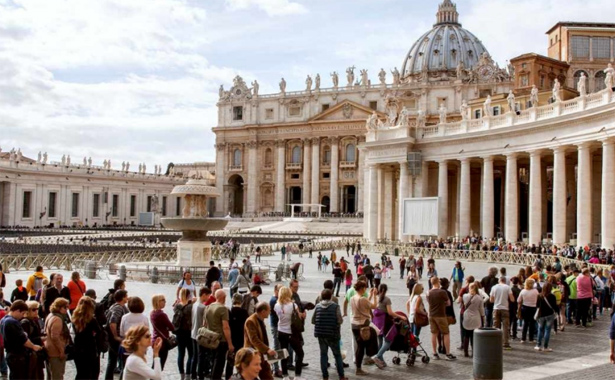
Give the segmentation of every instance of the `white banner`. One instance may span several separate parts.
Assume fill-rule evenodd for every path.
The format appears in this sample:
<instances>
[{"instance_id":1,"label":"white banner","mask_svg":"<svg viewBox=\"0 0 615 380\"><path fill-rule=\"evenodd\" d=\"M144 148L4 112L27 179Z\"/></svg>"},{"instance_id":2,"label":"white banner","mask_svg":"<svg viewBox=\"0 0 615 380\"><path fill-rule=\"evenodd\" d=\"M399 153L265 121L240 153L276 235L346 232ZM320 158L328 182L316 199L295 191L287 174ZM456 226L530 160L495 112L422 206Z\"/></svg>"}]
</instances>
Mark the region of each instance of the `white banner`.
<instances>
[{"instance_id":1,"label":"white banner","mask_svg":"<svg viewBox=\"0 0 615 380\"><path fill-rule=\"evenodd\" d=\"M431 197L427 198L411 198L403 200L403 235L413 235L417 236L424 235L438 235L438 209L438 197Z\"/></svg>"}]
</instances>

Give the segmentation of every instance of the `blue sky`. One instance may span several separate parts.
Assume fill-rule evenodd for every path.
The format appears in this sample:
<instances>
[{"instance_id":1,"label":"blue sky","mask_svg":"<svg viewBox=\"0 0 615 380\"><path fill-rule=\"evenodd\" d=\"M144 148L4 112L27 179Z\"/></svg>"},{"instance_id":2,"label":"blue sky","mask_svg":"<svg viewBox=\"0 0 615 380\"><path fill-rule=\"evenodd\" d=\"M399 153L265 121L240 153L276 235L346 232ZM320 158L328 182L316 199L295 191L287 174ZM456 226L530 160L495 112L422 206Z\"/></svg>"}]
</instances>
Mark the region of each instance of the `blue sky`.
<instances>
[{"instance_id":1,"label":"blue sky","mask_svg":"<svg viewBox=\"0 0 615 380\"><path fill-rule=\"evenodd\" d=\"M235 75L242 75L248 84L258 78L262 93L276 92L282 75L288 82L288 90L303 89L306 75L321 74L323 88L330 85L329 73L354 65L359 69L366 68L373 80L382 66L387 70L401 66L403 58L415 40L433 25L439 0L54 0L0 0L0 146L4 152L18 146L28 156L35 157L38 151L48 151L51 160L59 160L62 154L70 154L74 162L91 155L97 165L109 158L116 167L129 160L134 168L142 161L149 166L211 160L215 159L211 129L217 122L217 94L220 83L228 89ZM457 4L461 23L481 40L501 67L509 58L528 52L546 54L546 31L558 21L612 21L605 10L612 9L612 0L514 0L458 0Z\"/></svg>"}]
</instances>

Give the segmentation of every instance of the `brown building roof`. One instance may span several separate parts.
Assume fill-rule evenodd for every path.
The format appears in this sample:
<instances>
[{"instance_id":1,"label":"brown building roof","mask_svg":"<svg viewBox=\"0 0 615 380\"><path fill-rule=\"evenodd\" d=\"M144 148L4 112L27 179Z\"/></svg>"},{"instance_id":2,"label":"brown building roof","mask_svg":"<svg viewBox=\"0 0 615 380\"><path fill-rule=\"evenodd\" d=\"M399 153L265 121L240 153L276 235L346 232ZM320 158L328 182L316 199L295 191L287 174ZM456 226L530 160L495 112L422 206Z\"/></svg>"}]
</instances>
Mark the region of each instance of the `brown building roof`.
<instances>
[{"instance_id":1,"label":"brown building roof","mask_svg":"<svg viewBox=\"0 0 615 380\"><path fill-rule=\"evenodd\" d=\"M561 26L568 27L579 27L600 28L615 28L615 24L613 23L588 22L580 22L564 21L560 21L548 30L546 33L547 34L551 33L555 29Z\"/></svg>"}]
</instances>

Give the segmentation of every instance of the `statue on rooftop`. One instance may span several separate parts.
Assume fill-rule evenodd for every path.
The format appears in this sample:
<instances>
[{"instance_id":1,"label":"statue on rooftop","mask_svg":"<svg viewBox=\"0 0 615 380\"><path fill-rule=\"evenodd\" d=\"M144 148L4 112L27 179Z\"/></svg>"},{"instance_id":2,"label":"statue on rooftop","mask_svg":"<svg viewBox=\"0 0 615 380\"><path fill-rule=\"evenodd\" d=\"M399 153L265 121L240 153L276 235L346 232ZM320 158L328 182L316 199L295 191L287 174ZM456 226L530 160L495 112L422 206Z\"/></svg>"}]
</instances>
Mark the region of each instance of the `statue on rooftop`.
<instances>
[{"instance_id":1,"label":"statue on rooftop","mask_svg":"<svg viewBox=\"0 0 615 380\"><path fill-rule=\"evenodd\" d=\"M582 71L577 84L577 88L580 94L580 96L586 96L587 93L586 88L587 78L584 72L583 73Z\"/></svg>"},{"instance_id":2,"label":"statue on rooftop","mask_svg":"<svg viewBox=\"0 0 615 380\"><path fill-rule=\"evenodd\" d=\"M337 72L335 70L334 72L329 75L332 77L333 88L336 89L338 88L339 82L339 76Z\"/></svg>"}]
</instances>

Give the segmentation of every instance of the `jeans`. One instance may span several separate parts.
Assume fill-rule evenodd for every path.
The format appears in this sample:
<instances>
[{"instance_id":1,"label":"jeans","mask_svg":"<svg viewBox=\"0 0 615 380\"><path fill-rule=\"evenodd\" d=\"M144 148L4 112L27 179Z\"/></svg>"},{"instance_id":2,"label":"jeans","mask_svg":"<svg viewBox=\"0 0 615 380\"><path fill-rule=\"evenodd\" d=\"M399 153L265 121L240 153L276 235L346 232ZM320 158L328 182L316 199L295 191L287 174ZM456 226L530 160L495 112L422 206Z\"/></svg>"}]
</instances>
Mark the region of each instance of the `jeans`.
<instances>
[{"instance_id":1,"label":"jeans","mask_svg":"<svg viewBox=\"0 0 615 380\"><path fill-rule=\"evenodd\" d=\"M340 277L336 277L334 278L334 282L333 293L337 296L335 297L339 297L339 293L342 281L342 278Z\"/></svg>"},{"instance_id":2,"label":"jeans","mask_svg":"<svg viewBox=\"0 0 615 380\"><path fill-rule=\"evenodd\" d=\"M588 317L592 301L592 298L584 298L582 299L577 299L577 311L575 321L576 325L582 324L583 326L587 326Z\"/></svg>"},{"instance_id":3,"label":"jeans","mask_svg":"<svg viewBox=\"0 0 615 380\"><path fill-rule=\"evenodd\" d=\"M273 343L274 350L280 350L280 345L278 337L278 331L277 326L271 326L272 341ZM280 370L280 366L278 361L273 364L274 371L276 371L276 372Z\"/></svg>"},{"instance_id":4,"label":"jeans","mask_svg":"<svg viewBox=\"0 0 615 380\"><path fill-rule=\"evenodd\" d=\"M209 366L208 357L208 350L204 347L198 344L197 340L192 339L193 353L194 356L191 365L191 373L192 379L196 379L203 380L207 371Z\"/></svg>"},{"instance_id":5,"label":"jeans","mask_svg":"<svg viewBox=\"0 0 615 380\"><path fill-rule=\"evenodd\" d=\"M188 358L185 367L187 370L186 372L190 373L192 366L192 361L194 360L193 347L191 335L191 332L187 330L177 330L176 335L178 342L178 354L177 359L178 369L180 374L184 374L184 362L186 350L188 353Z\"/></svg>"},{"instance_id":6,"label":"jeans","mask_svg":"<svg viewBox=\"0 0 615 380\"><path fill-rule=\"evenodd\" d=\"M518 321L516 312L517 308L517 303L511 303L510 306L509 316L510 318L510 329L513 339L517 339L517 325L518 325L517 321Z\"/></svg>"},{"instance_id":7,"label":"jeans","mask_svg":"<svg viewBox=\"0 0 615 380\"><path fill-rule=\"evenodd\" d=\"M522 336L522 340L526 340L528 331L529 329L529 341L533 341L535 336L536 324L534 320L534 316L536 311L536 307L522 306L521 309L521 316L524 322L523 325Z\"/></svg>"},{"instance_id":8,"label":"jeans","mask_svg":"<svg viewBox=\"0 0 615 380\"><path fill-rule=\"evenodd\" d=\"M344 369L342 357L340 347L340 338L326 337L318 337L318 340L320 348L320 360L321 370L323 378L329 378L328 369L328 349L330 348L333 354L337 369L338 375L340 379L344 377Z\"/></svg>"},{"instance_id":9,"label":"jeans","mask_svg":"<svg viewBox=\"0 0 615 380\"><path fill-rule=\"evenodd\" d=\"M453 284L453 298L456 299L457 299L459 290L461 290L462 286L462 282L460 281L454 281Z\"/></svg>"},{"instance_id":10,"label":"jeans","mask_svg":"<svg viewBox=\"0 0 615 380\"><path fill-rule=\"evenodd\" d=\"M494 304L490 302L486 302L485 305L485 327L491 327L493 326L493 322Z\"/></svg>"},{"instance_id":11,"label":"jeans","mask_svg":"<svg viewBox=\"0 0 615 380\"><path fill-rule=\"evenodd\" d=\"M384 336L378 336L379 351L376 355L380 360L384 361L384 357L383 356L390 348L392 344L392 342L385 339Z\"/></svg>"},{"instance_id":12,"label":"jeans","mask_svg":"<svg viewBox=\"0 0 615 380\"><path fill-rule=\"evenodd\" d=\"M403 279L404 277L404 272L405 268L404 267L400 267L400 279Z\"/></svg>"},{"instance_id":13,"label":"jeans","mask_svg":"<svg viewBox=\"0 0 615 380\"><path fill-rule=\"evenodd\" d=\"M301 376L302 369L303 365L303 359L304 355L303 346L300 335L297 336L296 334L292 335L278 331L278 338L282 349L288 349L289 346L292 347L296 357L295 370L295 376ZM283 375L286 376L288 375L288 366L289 358L281 361L282 371Z\"/></svg>"},{"instance_id":14,"label":"jeans","mask_svg":"<svg viewBox=\"0 0 615 380\"><path fill-rule=\"evenodd\" d=\"M106 370L105 375L105 380L113 380L114 376L114 370L116 369L118 360L119 342L114 339L111 335L109 338L109 348L107 354L108 361Z\"/></svg>"},{"instance_id":15,"label":"jeans","mask_svg":"<svg viewBox=\"0 0 615 380\"><path fill-rule=\"evenodd\" d=\"M554 319L555 321L555 314L547 316L538 318L537 325L538 323L538 330L537 345L539 348L544 341L544 349L548 348L551 331L553 324Z\"/></svg>"},{"instance_id":16,"label":"jeans","mask_svg":"<svg viewBox=\"0 0 615 380\"><path fill-rule=\"evenodd\" d=\"M213 366L212 371L211 380L222 380L222 375L225 369L226 359L228 351L228 342L220 342L218 347L213 353Z\"/></svg>"},{"instance_id":17,"label":"jeans","mask_svg":"<svg viewBox=\"0 0 615 380\"><path fill-rule=\"evenodd\" d=\"M566 308L566 314L567 322L570 324L574 323L573 322L573 315L576 319L577 309L577 299L569 299Z\"/></svg>"},{"instance_id":18,"label":"jeans","mask_svg":"<svg viewBox=\"0 0 615 380\"><path fill-rule=\"evenodd\" d=\"M494 310L495 316L495 327L502 330L503 338L503 346L509 346L509 333L510 327L509 310Z\"/></svg>"}]
</instances>

